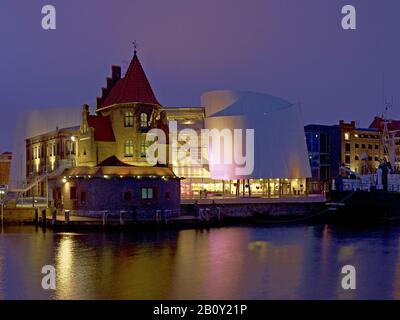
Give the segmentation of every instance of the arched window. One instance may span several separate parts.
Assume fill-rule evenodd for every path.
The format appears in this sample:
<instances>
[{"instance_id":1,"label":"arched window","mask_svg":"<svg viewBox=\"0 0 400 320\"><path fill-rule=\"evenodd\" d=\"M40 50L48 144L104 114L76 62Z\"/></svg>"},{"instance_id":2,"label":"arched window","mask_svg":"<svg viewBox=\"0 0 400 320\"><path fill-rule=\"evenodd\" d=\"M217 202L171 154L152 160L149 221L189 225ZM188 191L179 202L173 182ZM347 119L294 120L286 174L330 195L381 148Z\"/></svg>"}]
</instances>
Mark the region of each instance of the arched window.
<instances>
[{"instance_id":1,"label":"arched window","mask_svg":"<svg viewBox=\"0 0 400 320\"><path fill-rule=\"evenodd\" d=\"M148 126L148 118L147 113L141 113L140 116L140 123L142 128L147 128Z\"/></svg>"},{"instance_id":2,"label":"arched window","mask_svg":"<svg viewBox=\"0 0 400 320\"><path fill-rule=\"evenodd\" d=\"M134 116L133 113L134 112L128 111L126 112L125 113L125 122L124 120L125 127L133 127Z\"/></svg>"},{"instance_id":3,"label":"arched window","mask_svg":"<svg viewBox=\"0 0 400 320\"><path fill-rule=\"evenodd\" d=\"M133 155L133 141L131 140L129 140L125 142L125 150L124 152L126 157L132 157Z\"/></svg>"}]
</instances>

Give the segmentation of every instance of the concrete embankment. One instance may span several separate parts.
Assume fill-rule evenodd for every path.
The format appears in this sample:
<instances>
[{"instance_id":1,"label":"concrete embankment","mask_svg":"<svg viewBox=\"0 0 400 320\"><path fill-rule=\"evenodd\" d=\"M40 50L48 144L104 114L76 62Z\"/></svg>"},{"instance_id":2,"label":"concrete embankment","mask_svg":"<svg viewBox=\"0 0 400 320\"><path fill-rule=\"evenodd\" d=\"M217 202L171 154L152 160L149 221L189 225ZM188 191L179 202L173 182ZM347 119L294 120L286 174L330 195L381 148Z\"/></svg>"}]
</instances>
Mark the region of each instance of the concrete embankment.
<instances>
[{"instance_id":1,"label":"concrete embankment","mask_svg":"<svg viewBox=\"0 0 400 320\"><path fill-rule=\"evenodd\" d=\"M302 217L306 217L325 208L325 199L322 197L295 197L291 198L277 198L273 199L257 198L221 199L201 199L196 200L190 199L182 201L181 210L181 216L165 220L156 221L151 219L144 221L137 221L125 219L122 223L119 216L107 218L107 221L98 217L87 217L71 215L68 225L75 228L84 227L92 227L92 228L108 226L131 226L150 225L159 224L197 226L201 227L208 223L211 224L217 221L224 224L233 221L250 221L254 218L277 220ZM4 213L4 223L13 223L30 224L34 222L35 213L33 208L5 208ZM52 209L46 209L46 226L61 226L65 228L67 224L63 212L58 212L55 221L52 216ZM43 225L42 216L42 208L38 209L38 223Z\"/></svg>"},{"instance_id":2,"label":"concrete embankment","mask_svg":"<svg viewBox=\"0 0 400 320\"><path fill-rule=\"evenodd\" d=\"M4 222L7 223L15 223L28 224L33 222L34 216L34 212L33 208L5 208L4 211Z\"/></svg>"},{"instance_id":3,"label":"concrete embankment","mask_svg":"<svg viewBox=\"0 0 400 320\"><path fill-rule=\"evenodd\" d=\"M235 217L242 218L258 216L281 218L299 216L306 216L316 212L325 208L325 197L321 196L311 196L307 197L268 198L243 198L221 199L201 199L197 200L189 199L182 201L182 214L186 214L203 209L212 211L219 210L224 217Z\"/></svg>"}]
</instances>

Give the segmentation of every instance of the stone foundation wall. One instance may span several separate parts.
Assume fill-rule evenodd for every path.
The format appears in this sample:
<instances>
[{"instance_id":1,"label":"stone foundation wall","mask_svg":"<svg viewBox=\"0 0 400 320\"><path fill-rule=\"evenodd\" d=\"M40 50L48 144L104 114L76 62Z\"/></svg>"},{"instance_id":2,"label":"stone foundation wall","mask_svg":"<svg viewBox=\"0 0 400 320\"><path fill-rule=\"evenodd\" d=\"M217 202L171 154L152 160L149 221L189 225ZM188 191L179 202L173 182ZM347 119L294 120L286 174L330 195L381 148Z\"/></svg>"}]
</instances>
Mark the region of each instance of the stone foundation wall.
<instances>
[{"instance_id":1,"label":"stone foundation wall","mask_svg":"<svg viewBox=\"0 0 400 320\"><path fill-rule=\"evenodd\" d=\"M235 217L249 217L257 215L262 215L274 217L285 216L304 216L316 212L325 208L323 203L270 203L266 204L264 203L242 204L217 204L210 204L198 205L198 208L209 209L213 210L216 208L220 208L222 214L226 216ZM187 204L180 207L182 207L181 211L183 215L193 215L196 209L194 205Z\"/></svg>"},{"instance_id":2,"label":"stone foundation wall","mask_svg":"<svg viewBox=\"0 0 400 320\"><path fill-rule=\"evenodd\" d=\"M23 209L5 209L4 212L4 222L9 223L31 223L34 219L34 209L32 208L25 208ZM39 217L40 215L41 209L39 209Z\"/></svg>"}]
</instances>

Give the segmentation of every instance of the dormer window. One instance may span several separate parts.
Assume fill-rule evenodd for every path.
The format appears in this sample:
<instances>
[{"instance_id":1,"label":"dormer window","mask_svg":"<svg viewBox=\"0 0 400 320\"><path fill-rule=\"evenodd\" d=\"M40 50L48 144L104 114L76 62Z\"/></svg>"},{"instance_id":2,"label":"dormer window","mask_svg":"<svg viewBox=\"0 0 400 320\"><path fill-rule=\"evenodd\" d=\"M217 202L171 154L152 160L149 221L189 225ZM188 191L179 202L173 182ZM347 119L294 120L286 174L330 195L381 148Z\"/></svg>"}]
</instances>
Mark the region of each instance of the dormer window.
<instances>
[{"instance_id":1,"label":"dormer window","mask_svg":"<svg viewBox=\"0 0 400 320\"><path fill-rule=\"evenodd\" d=\"M125 113L125 118L124 123L125 127L133 127L134 116L133 113L134 112L128 111L126 112Z\"/></svg>"},{"instance_id":2,"label":"dormer window","mask_svg":"<svg viewBox=\"0 0 400 320\"><path fill-rule=\"evenodd\" d=\"M148 126L148 118L147 113L141 113L140 116L140 122L141 128L147 128Z\"/></svg>"}]
</instances>

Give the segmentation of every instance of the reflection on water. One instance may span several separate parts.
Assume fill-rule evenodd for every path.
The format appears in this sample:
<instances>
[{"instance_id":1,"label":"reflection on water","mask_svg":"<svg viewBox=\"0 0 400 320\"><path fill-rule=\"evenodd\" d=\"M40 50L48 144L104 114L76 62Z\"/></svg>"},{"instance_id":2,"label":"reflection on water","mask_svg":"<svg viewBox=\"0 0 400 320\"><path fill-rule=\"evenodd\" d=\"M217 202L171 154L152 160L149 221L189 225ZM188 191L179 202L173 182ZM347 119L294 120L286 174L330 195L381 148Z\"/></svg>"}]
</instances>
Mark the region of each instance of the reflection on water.
<instances>
[{"instance_id":1,"label":"reflection on water","mask_svg":"<svg viewBox=\"0 0 400 320\"><path fill-rule=\"evenodd\" d=\"M325 225L317 226L298 225L274 227L235 227L205 230L159 231L135 231L119 233L55 233L32 227L6 227L0 234L0 299L400 299L400 226L383 226L367 229L352 229ZM357 290L344 291L341 287L341 268L347 264L355 265L357 272ZM41 270L44 265L54 265L57 273L57 291L46 291L41 288Z\"/></svg>"}]
</instances>

